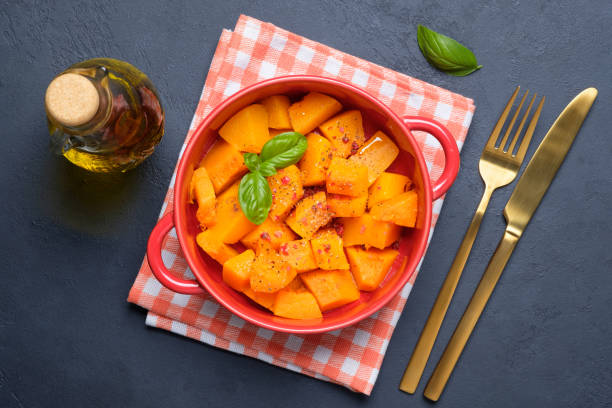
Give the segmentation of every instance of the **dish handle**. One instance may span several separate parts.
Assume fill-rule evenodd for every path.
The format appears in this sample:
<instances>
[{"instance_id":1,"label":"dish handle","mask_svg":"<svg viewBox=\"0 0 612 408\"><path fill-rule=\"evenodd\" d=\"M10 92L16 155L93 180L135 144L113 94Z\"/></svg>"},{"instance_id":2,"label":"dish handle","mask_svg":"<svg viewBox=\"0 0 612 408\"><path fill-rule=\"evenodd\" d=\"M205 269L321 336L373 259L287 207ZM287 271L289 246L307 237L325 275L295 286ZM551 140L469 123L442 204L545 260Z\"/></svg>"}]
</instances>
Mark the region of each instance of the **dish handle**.
<instances>
[{"instance_id":1,"label":"dish handle","mask_svg":"<svg viewBox=\"0 0 612 408\"><path fill-rule=\"evenodd\" d=\"M403 116L402 119L409 131L423 131L429 133L438 140L443 150L445 158L445 167L440 177L432 187L434 201L446 193L456 178L459 170L460 158L458 147L454 138L448 129L437 121L417 116Z\"/></svg>"},{"instance_id":2,"label":"dish handle","mask_svg":"<svg viewBox=\"0 0 612 408\"><path fill-rule=\"evenodd\" d=\"M169 212L161 218L150 234L147 246L147 257L149 265L154 275L162 285L175 292L183 294L205 294L204 289L199 285L197 281L185 279L178 277L168 270L164 264L161 254L162 246L164 238L174 226L173 212Z\"/></svg>"}]
</instances>

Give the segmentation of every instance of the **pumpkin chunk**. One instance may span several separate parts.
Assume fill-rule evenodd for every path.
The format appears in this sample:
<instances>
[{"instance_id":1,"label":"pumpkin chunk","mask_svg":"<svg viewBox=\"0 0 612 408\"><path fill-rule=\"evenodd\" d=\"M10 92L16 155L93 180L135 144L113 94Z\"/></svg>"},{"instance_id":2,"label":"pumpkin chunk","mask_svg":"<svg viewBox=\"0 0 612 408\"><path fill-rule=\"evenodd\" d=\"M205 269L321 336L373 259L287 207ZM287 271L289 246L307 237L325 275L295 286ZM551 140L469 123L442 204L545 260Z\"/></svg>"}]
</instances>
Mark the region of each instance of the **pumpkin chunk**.
<instances>
[{"instance_id":1,"label":"pumpkin chunk","mask_svg":"<svg viewBox=\"0 0 612 408\"><path fill-rule=\"evenodd\" d=\"M341 110L342 106L337 100L329 96L315 92L310 92L300 101L293 104L289 107L289 114L292 127L294 130L305 135L314 129L326 120Z\"/></svg>"},{"instance_id":2,"label":"pumpkin chunk","mask_svg":"<svg viewBox=\"0 0 612 408\"><path fill-rule=\"evenodd\" d=\"M361 217L345 218L340 219L343 226L343 242L345 246L364 245L367 247L371 246L379 249L383 249L399 239L401 232L401 227L395 224L388 222L374 220L371 214L365 212Z\"/></svg>"},{"instance_id":3,"label":"pumpkin chunk","mask_svg":"<svg viewBox=\"0 0 612 408\"><path fill-rule=\"evenodd\" d=\"M218 197L216 206L217 220L215 225L208 230L214 231L216 239L222 242L231 244L235 243L257 227L257 226L248 220L242 211L238 199L239 181L229 188Z\"/></svg>"},{"instance_id":4,"label":"pumpkin chunk","mask_svg":"<svg viewBox=\"0 0 612 408\"><path fill-rule=\"evenodd\" d=\"M327 173L326 182L326 188L328 193L334 193L356 197L366 195L368 188L368 169L364 164L353 162L349 160L337 157L333 157Z\"/></svg>"},{"instance_id":5,"label":"pumpkin chunk","mask_svg":"<svg viewBox=\"0 0 612 408\"><path fill-rule=\"evenodd\" d=\"M216 201L215 192L211 181L208 175L206 168L200 167L194 171L190 185L190 196L196 201L198 208L196 213L196 217L202 227L212 226L216 220L216 212L215 207Z\"/></svg>"},{"instance_id":6,"label":"pumpkin chunk","mask_svg":"<svg viewBox=\"0 0 612 408\"><path fill-rule=\"evenodd\" d=\"M214 188L215 193L218 195L248 171L241 153L231 145L226 142L222 139L218 139L204 157L200 163L200 167L204 167L207 171Z\"/></svg>"},{"instance_id":7,"label":"pumpkin chunk","mask_svg":"<svg viewBox=\"0 0 612 408\"><path fill-rule=\"evenodd\" d=\"M331 194L327 194L327 200L328 208L334 217L357 217L363 215L365 212L368 196L366 194L359 197L352 197L343 195Z\"/></svg>"},{"instance_id":8,"label":"pumpkin chunk","mask_svg":"<svg viewBox=\"0 0 612 408\"><path fill-rule=\"evenodd\" d=\"M399 149L390 138L385 135L382 131L378 131L352 156L348 160L365 165L368 169L368 182L370 186L379 176L382 172L388 168L399 154Z\"/></svg>"},{"instance_id":9,"label":"pumpkin chunk","mask_svg":"<svg viewBox=\"0 0 612 408\"><path fill-rule=\"evenodd\" d=\"M241 241L247 248L256 249L257 243L260 241L268 241L274 249L278 249L281 244L293 240L297 238L293 231L283 222L273 222L269 216L262 224L258 226L251 232L241 239Z\"/></svg>"},{"instance_id":10,"label":"pumpkin chunk","mask_svg":"<svg viewBox=\"0 0 612 408\"><path fill-rule=\"evenodd\" d=\"M412 190L394 197L373 207L371 211L372 218L379 221L391 222L398 225L408 227L415 227L418 211L418 196L416 191Z\"/></svg>"},{"instance_id":11,"label":"pumpkin chunk","mask_svg":"<svg viewBox=\"0 0 612 408\"><path fill-rule=\"evenodd\" d=\"M249 249L228 260L223 264L222 277L225 283L237 291L243 291L248 288L250 288L250 280L251 268L255 258L255 254L253 250Z\"/></svg>"},{"instance_id":12,"label":"pumpkin chunk","mask_svg":"<svg viewBox=\"0 0 612 408\"><path fill-rule=\"evenodd\" d=\"M270 138L268 127L268 115L265 107L260 104L253 104L244 108L229 118L219 130L219 135L235 148L240 151L259 153L262 147Z\"/></svg>"},{"instance_id":13,"label":"pumpkin chunk","mask_svg":"<svg viewBox=\"0 0 612 408\"><path fill-rule=\"evenodd\" d=\"M311 240L312 251L317 265L320 269L330 270L339 269L349 269L349 265L343 249L343 243L342 239L333 228L327 228L329 229L320 230L315 234Z\"/></svg>"},{"instance_id":14,"label":"pumpkin chunk","mask_svg":"<svg viewBox=\"0 0 612 408\"><path fill-rule=\"evenodd\" d=\"M352 272L359 289L365 291L372 291L378 288L380 284L384 279L399 252L393 249L385 249L381 250L372 248L365 250L360 247L347 247L346 251Z\"/></svg>"},{"instance_id":15,"label":"pumpkin chunk","mask_svg":"<svg viewBox=\"0 0 612 408\"><path fill-rule=\"evenodd\" d=\"M273 313L278 316L294 319L316 319L322 317L322 313L316 300L312 293L305 289L292 290L288 288L284 288L277 293L273 308Z\"/></svg>"},{"instance_id":16,"label":"pumpkin chunk","mask_svg":"<svg viewBox=\"0 0 612 408\"><path fill-rule=\"evenodd\" d=\"M304 238L310 239L315 232L321 227L329 222L332 218L327 209L326 196L325 192L321 191L309 196L305 197L297 203L295 208L285 221L289 227L299 235Z\"/></svg>"},{"instance_id":17,"label":"pumpkin chunk","mask_svg":"<svg viewBox=\"0 0 612 408\"><path fill-rule=\"evenodd\" d=\"M286 129L291 128L291 124L288 111L290 105L290 101L288 97L284 95L273 95L262 100L261 104L265 107L268 114L268 127L276 129Z\"/></svg>"},{"instance_id":18,"label":"pumpkin chunk","mask_svg":"<svg viewBox=\"0 0 612 408\"><path fill-rule=\"evenodd\" d=\"M411 186L411 180L407 177L403 175L394 173L383 172L369 188L368 202L367 204L368 208L372 208L377 204L390 199L402 193Z\"/></svg>"},{"instance_id":19,"label":"pumpkin chunk","mask_svg":"<svg viewBox=\"0 0 612 408\"><path fill-rule=\"evenodd\" d=\"M320 270L307 272L300 275L302 280L315 297L320 307L321 311L326 311L352 302L360 298L360 294L352 275L349 270L330 270L328 271Z\"/></svg>"},{"instance_id":20,"label":"pumpkin chunk","mask_svg":"<svg viewBox=\"0 0 612 408\"><path fill-rule=\"evenodd\" d=\"M340 157L345 158L352 154L357 152L360 147L364 144L365 138L361 112L357 110L351 110L342 113L330 119L319 126L320 130L323 134L331 143L333 147L333 155Z\"/></svg>"},{"instance_id":21,"label":"pumpkin chunk","mask_svg":"<svg viewBox=\"0 0 612 408\"><path fill-rule=\"evenodd\" d=\"M276 292L289 284L297 275L296 269L294 268L277 253L274 251L266 250L257 254L257 256L252 266L250 278L250 286L253 291L271 293Z\"/></svg>"},{"instance_id":22,"label":"pumpkin chunk","mask_svg":"<svg viewBox=\"0 0 612 408\"><path fill-rule=\"evenodd\" d=\"M250 287L247 288L242 291L245 295L258 304L271 311L273 310L273 306L277 295L277 293L271 293L257 292L253 291Z\"/></svg>"},{"instance_id":23,"label":"pumpkin chunk","mask_svg":"<svg viewBox=\"0 0 612 408\"><path fill-rule=\"evenodd\" d=\"M215 233L211 228L200 233L196 237L196 242L209 256L221 264L223 264L228 260L238 255L238 253L235 249L219 240Z\"/></svg>"},{"instance_id":24,"label":"pumpkin chunk","mask_svg":"<svg viewBox=\"0 0 612 408\"><path fill-rule=\"evenodd\" d=\"M304 239L287 242L282 244L281 243L279 250L279 254L296 269L298 273L316 269L317 267L313 254L310 241Z\"/></svg>"},{"instance_id":25,"label":"pumpkin chunk","mask_svg":"<svg viewBox=\"0 0 612 408\"><path fill-rule=\"evenodd\" d=\"M268 217L275 221L284 219L291 209L304 195L302 184L300 171L297 166L292 165L285 168L278 170L276 174L267 178L272 194L272 202Z\"/></svg>"},{"instance_id":26,"label":"pumpkin chunk","mask_svg":"<svg viewBox=\"0 0 612 408\"><path fill-rule=\"evenodd\" d=\"M298 164L301 171L302 182L304 186L325 185L326 173L332 158L332 145L326 138L316 133L311 133L306 136L308 145L306 152Z\"/></svg>"}]
</instances>

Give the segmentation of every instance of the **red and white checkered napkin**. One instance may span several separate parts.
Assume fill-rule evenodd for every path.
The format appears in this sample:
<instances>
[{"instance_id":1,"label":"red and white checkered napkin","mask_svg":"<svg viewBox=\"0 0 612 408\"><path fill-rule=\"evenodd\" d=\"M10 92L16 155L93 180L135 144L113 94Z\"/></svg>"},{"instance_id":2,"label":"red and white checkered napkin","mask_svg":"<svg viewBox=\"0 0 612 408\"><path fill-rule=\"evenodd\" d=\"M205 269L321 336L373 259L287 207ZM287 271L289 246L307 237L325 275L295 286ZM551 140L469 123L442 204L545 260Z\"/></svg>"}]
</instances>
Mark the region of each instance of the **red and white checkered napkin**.
<instances>
[{"instance_id":1,"label":"red and white checkered napkin","mask_svg":"<svg viewBox=\"0 0 612 408\"><path fill-rule=\"evenodd\" d=\"M146 320L147 325L165 329L227 350L246 355L320 379L341 384L354 391L369 395L376 380L390 338L412 287L416 274L397 296L377 313L352 327L317 335L296 335L265 330L246 322L221 306L210 296L177 294L163 287L154 277L145 258L127 300L149 310ZM312 74L335 78L359 86L384 102L400 115L409 114L434 118L445 125L455 137L460 149L466 136L475 107L472 100L388 69L349 55L247 16L240 16L234 31L223 31L210 68L203 91L186 139L187 143L200 121L222 100L244 87L267 78L292 74ZM169 269L180 276L194 278L182 254L176 235L172 230L163 247L162 256ZM441 174L444 161L442 150L433 137L415 131L433 180ZM172 209L174 181L173 177L159 217ZM442 198L434 203L432 232L442 205Z\"/></svg>"}]
</instances>

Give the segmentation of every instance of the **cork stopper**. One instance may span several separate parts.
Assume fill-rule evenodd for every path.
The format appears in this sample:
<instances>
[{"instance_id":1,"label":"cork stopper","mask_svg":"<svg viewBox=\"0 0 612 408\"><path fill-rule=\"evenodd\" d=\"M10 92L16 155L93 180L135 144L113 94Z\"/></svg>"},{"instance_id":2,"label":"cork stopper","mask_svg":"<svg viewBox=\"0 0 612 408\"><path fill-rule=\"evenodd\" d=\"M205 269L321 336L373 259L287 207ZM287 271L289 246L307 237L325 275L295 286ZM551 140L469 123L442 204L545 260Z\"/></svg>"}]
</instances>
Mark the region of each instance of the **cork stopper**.
<instances>
[{"instance_id":1,"label":"cork stopper","mask_svg":"<svg viewBox=\"0 0 612 408\"><path fill-rule=\"evenodd\" d=\"M99 94L96 88L92 82L84 76L72 73L66 73L55 78L48 86L45 97L45 102L48 114L63 125L72 127L83 125L92 119L98 110L100 102Z\"/></svg>"}]
</instances>

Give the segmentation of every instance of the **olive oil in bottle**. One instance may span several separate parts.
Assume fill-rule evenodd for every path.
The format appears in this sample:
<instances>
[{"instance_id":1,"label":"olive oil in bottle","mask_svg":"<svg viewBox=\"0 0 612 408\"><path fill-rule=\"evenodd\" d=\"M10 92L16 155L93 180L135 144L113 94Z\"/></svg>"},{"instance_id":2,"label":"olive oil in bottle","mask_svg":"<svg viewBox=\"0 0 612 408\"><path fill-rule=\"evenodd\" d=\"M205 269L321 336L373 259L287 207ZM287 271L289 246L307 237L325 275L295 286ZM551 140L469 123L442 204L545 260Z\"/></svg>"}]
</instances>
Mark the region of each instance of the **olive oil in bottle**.
<instances>
[{"instance_id":1,"label":"olive oil in bottle","mask_svg":"<svg viewBox=\"0 0 612 408\"><path fill-rule=\"evenodd\" d=\"M146 75L130 64L115 59L105 58L97 58L81 62L73 65L53 79L46 90L45 101L52 150L65 157L74 164L90 171L104 173L123 172L135 167L151 154L163 136L164 130L164 113L156 89Z\"/></svg>"}]
</instances>

